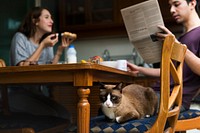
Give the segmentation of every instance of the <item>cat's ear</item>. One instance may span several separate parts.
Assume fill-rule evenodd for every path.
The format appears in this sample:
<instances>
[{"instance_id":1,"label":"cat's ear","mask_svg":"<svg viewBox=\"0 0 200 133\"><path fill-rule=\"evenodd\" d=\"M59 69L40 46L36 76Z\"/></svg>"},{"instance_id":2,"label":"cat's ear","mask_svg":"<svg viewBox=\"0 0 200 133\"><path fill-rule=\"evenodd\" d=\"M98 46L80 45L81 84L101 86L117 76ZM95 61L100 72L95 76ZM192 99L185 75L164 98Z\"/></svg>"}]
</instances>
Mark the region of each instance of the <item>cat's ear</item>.
<instances>
[{"instance_id":1,"label":"cat's ear","mask_svg":"<svg viewBox=\"0 0 200 133\"><path fill-rule=\"evenodd\" d=\"M104 84L101 82L99 82L100 88L105 88L105 84Z\"/></svg>"},{"instance_id":2,"label":"cat's ear","mask_svg":"<svg viewBox=\"0 0 200 133\"><path fill-rule=\"evenodd\" d=\"M118 89L121 91L122 91L122 89L126 86L125 83L121 82L115 87Z\"/></svg>"}]
</instances>

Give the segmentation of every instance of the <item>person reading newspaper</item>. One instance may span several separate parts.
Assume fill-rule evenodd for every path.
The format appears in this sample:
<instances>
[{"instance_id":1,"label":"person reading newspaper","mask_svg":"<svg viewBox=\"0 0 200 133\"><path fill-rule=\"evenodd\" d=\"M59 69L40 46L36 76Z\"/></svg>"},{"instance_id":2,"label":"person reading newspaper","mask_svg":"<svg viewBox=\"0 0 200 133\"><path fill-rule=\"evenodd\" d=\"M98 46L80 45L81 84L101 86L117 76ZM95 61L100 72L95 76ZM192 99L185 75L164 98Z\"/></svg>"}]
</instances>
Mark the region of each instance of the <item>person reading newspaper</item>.
<instances>
[{"instance_id":1,"label":"person reading newspaper","mask_svg":"<svg viewBox=\"0 0 200 133\"><path fill-rule=\"evenodd\" d=\"M198 15L198 0L169 0L170 10L170 12L172 16L178 24L182 24L183 28L184 28L184 32L176 41L187 45L187 49L183 71L183 101L181 111L183 111L189 109L191 102L192 99L199 89L200 87L200 34L200 19ZM158 68L147 68L139 66L136 65L129 62L128 61L127 65L131 72L135 74L136 75L140 73L146 75L159 77L160 75L160 69ZM158 28L162 30L164 32L159 32L155 34L160 41L164 40L166 36L170 34L174 36L175 36L172 32L162 25L158 25ZM159 84L154 86L155 91L159 91Z\"/></svg>"}]
</instances>

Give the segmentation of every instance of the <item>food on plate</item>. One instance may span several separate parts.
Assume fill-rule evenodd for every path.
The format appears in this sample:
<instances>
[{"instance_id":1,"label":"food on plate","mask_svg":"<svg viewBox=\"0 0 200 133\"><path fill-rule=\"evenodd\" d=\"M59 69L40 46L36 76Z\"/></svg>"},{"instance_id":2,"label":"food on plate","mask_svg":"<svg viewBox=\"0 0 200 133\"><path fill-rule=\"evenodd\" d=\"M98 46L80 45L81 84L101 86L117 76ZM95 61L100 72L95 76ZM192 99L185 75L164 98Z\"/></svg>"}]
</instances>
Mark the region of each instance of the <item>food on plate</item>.
<instances>
[{"instance_id":1,"label":"food on plate","mask_svg":"<svg viewBox=\"0 0 200 133\"><path fill-rule=\"evenodd\" d=\"M97 56L94 56L89 59L90 61L90 62L99 64L99 63L103 61L103 58L101 56L95 55Z\"/></svg>"}]
</instances>

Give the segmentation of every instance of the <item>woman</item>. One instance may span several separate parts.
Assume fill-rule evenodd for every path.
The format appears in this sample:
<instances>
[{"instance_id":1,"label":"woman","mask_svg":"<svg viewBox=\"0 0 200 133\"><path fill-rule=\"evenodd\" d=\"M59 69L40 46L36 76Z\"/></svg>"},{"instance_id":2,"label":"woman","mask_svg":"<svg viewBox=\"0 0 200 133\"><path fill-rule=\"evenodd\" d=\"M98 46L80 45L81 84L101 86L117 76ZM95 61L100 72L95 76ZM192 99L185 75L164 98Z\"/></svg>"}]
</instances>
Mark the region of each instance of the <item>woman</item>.
<instances>
[{"instance_id":1,"label":"woman","mask_svg":"<svg viewBox=\"0 0 200 133\"><path fill-rule=\"evenodd\" d=\"M53 47L58 41L58 36L55 35L57 34L51 34L42 40L41 40L43 36L52 32L53 22L51 15L48 10L40 7L36 7L30 11L27 15L24 20L21 24L18 30L18 32L14 35L11 46L11 65L17 65L22 66L27 65L31 65L31 63L36 62L43 64L46 64L47 62L51 62L54 64L56 64L60 58L61 55L65 47L68 47L69 43L69 41L63 37L62 40L62 45L58 46L57 52L56 53L54 57L53 52Z\"/></svg>"},{"instance_id":2,"label":"woman","mask_svg":"<svg viewBox=\"0 0 200 133\"><path fill-rule=\"evenodd\" d=\"M52 33L53 23L50 12L46 9L39 7L35 7L28 13L24 20L21 24L18 30L14 36L11 43L11 65L16 66L24 66L33 65L37 63L42 64L50 63L56 64L59 60L64 49L69 46L71 42L66 38L62 35L62 44L58 46L58 47L56 52L54 56L53 46L58 42L58 35ZM21 86L10 89L9 98L9 102L11 111L24 112L40 115L51 115L64 118L69 118L69 115L65 108L55 102L51 100L43 94L42 90L45 90L43 86L35 86L37 85L32 86L28 85L29 86Z\"/></svg>"}]
</instances>

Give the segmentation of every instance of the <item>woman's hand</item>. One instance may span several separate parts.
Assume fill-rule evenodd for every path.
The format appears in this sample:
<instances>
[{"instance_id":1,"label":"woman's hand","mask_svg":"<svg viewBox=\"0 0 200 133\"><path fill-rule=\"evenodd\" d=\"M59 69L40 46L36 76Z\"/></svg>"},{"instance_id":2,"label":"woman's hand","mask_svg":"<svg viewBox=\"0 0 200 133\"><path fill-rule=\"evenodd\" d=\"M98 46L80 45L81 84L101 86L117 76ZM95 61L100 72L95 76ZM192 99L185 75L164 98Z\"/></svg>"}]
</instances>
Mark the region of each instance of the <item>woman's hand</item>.
<instances>
[{"instance_id":1,"label":"woman's hand","mask_svg":"<svg viewBox=\"0 0 200 133\"><path fill-rule=\"evenodd\" d=\"M76 38L77 37L76 34L74 34L69 32L65 32L61 34L62 37L61 38L62 44L58 46L58 48L56 54L57 55L61 55L64 49L68 47Z\"/></svg>"},{"instance_id":2,"label":"woman's hand","mask_svg":"<svg viewBox=\"0 0 200 133\"><path fill-rule=\"evenodd\" d=\"M58 35L56 34L51 34L45 38L41 43L44 47L53 47L58 41Z\"/></svg>"},{"instance_id":3,"label":"woman's hand","mask_svg":"<svg viewBox=\"0 0 200 133\"><path fill-rule=\"evenodd\" d=\"M76 34L74 34L69 32L65 32L61 34L62 38L61 37L62 44L58 46L55 56L52 62L54 64L56 64L59 60L62 54L64 49L70 45L76 38L77 37Z\"/></svg>"},{"instance_id":4,"label":"woman's hand","mask_svg":"<svg viewBox=\"0 0 200 133\"><path fill-rule=\"evenodd\" d=\"M77 35L75 33L65 32L61 34L62 38L62 47L68 47L77 37Z\"/></svg>"}]
</instances>

